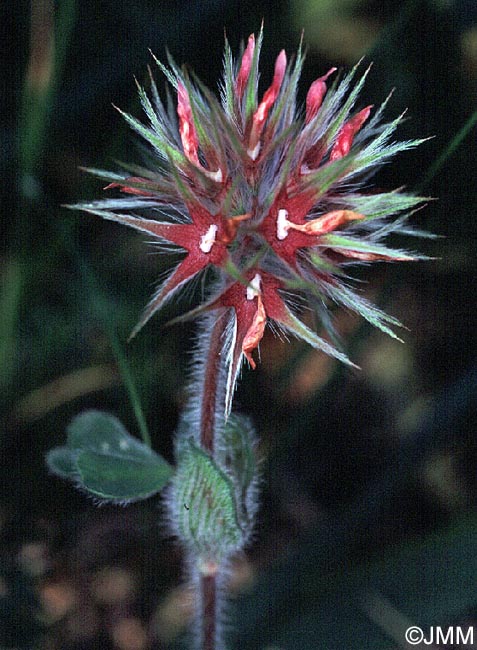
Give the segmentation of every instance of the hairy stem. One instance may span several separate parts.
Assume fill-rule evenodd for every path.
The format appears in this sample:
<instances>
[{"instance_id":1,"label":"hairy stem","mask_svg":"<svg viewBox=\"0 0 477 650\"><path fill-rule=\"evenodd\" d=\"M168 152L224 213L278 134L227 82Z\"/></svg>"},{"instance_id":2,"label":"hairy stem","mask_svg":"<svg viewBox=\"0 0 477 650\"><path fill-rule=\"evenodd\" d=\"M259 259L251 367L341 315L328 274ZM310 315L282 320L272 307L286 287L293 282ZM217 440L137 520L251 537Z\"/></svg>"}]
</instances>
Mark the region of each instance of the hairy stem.
<instances>
[{"instance_id":1,"label":"hairy stem","mask_svg":"<svg viewBox=\"0 0 477 650\"><path fill-rule=\"evenodd\" d=\"M214 437L218 402L223 402L226 396L219 396L220 381L222 360L221 353L223 343L222 338L224 334L224 319L219 318L213 326L208 340L209 344L209 348L207 353L203 383L201 408L200 413L200 442L203 449L212 455L214 451Z\"/></svg>"},{"instance_id":2,"label":"hairy stem","mask_svg":"<svg viewBox=\"0 0 477 650\"><path fill-rule=\"evenodd\" d=\"M210 333L206 338L208 348L205 363L201 395L200 414L200 443L203 449L210 455L214 455L214 446L215 430L219 420L217 411L225 405L225 388L222 379L224 360L222 354L224 331L226 322L225 318L220 318L212 325ZM217 570L201 572L199 582L201 610L200 614L201 622L200 626L201 630L200 650L220 650L218 639L218 616L220 607L219 598Z\"/></svg>"},{"instance_id":3,"label":"hairy stem","mask_svg":"<svg viewBox=\"0 0 477 650\"><path fill-rule=\"evenodd\" d=\"M217 609L218 605L217 596L217 575L201 575L200 582L202 610L201 650L220 650L216 647L217 631Z\"/></svg>"}]
</instances>

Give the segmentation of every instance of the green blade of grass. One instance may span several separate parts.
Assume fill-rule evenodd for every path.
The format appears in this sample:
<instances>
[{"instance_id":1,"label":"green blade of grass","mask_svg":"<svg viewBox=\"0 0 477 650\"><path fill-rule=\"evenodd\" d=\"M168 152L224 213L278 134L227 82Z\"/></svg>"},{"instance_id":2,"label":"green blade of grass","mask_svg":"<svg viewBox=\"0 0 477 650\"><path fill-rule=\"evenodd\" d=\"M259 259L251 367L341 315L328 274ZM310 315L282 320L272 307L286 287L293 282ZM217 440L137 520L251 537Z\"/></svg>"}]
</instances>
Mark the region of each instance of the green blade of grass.
<instances>
[{"instance_id":1,"label":"green blade of grass","mask_svg":"<svg viewBox=\"0 0 477 650\"><path fill-rule=\"evenodd\" d=\"M0 386L6 387L12 373L15 347L16 329L21 299L23 280L22 269L19 263L15 260L10 260L6 265L3 275L2 282L0 289L0 313L2 316L0 320Z\"/></svg>"},{"instance_id":2,"label":"green blade of grass","mask_svg":"<svg viewBox=\"0 0 477 650\"><path fill-rule=\"evenodd\" d=\"M469 118L460 130L455 135L448 144L444 150L436 159L430 167L421 182L416 189L419 192L427 186L458 148L477 123L477 109Z\"/></svg>"},{"instance_id":3,"label":"green blade of grass","mask_svg":"<svg viewBox=\"0 0 477 650\"><path fill-rule=\"evenodd\" d=\"M104 318L104 324L107 330L108 335L110 339L111 348L119 368L122 379L131 403L143 442L149 447L151 447L151 439L137 387L132 375L131 370L118 337L113 327L106 325L108 319Z\"/></svg>"},{"instance_id":4,"label":"green blade of grass","mask_svg":"<svg viewBox=\"0 0 477 650\"><path fill-rule=\"evenodd\" d=\"M120 372L124 386L128 395L138 426L143 442L149 447L151 447L151 439L138 390L121 344L109 317L109 312L107 302L99 287L93 271L87 263L75 251L75 256L89 294L93 310L102 324L110 342L111 348Z\"/></svg>"},{"instance_id":5,"label":"green blade of grass","mask_svg":"<svg viewBox=\"0 0 477 650\"><path fill-rule=\"evenodd\" d=\"M25 184L29 177L34 175L40 164L45 136L57 86L63 70L68 45L75 22L77 10L76 0L64 0L59 3L56 12L53 0L33 0L31 4L31 23L30 56L24 83L20 116L18 148L18 161L23 182L23 192L29 192Z\"/></svg>"}]
</instances>

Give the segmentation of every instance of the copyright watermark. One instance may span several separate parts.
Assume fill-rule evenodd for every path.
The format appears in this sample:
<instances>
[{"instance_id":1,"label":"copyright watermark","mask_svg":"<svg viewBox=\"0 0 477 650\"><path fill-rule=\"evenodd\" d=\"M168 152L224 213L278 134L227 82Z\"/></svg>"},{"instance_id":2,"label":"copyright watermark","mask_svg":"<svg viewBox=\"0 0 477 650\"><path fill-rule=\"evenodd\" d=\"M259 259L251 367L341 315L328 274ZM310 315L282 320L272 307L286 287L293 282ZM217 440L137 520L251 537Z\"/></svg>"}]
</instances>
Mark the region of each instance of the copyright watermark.
<instances>
[{"instance_id":1,"label":"copyright watermark","mask_svg":"<svg viewBox=\"0 0 477 650\"><path fill-rule=\"evenodd\" d=\"M405 636L406 642L412 646L417 646L422 645L426 646L437 645L456 645L472 647L474 643L474 627L468 627L453 626L449 627L433 626L425 630L417 626L412 626L406 629Z\"/></svg>"},{"instance_id":2,"label":"copyright watermark","mask_svg":"<svg viewBox=\"0 0 477 650\"><path fill-rule=\"evenodd\" d=\"M422 643L424 637L424 633L421 628L416 626L412 626L407 629L405 633L405 638L408 643L412 645L417 645Z\"/></svg>"}]
</instances>

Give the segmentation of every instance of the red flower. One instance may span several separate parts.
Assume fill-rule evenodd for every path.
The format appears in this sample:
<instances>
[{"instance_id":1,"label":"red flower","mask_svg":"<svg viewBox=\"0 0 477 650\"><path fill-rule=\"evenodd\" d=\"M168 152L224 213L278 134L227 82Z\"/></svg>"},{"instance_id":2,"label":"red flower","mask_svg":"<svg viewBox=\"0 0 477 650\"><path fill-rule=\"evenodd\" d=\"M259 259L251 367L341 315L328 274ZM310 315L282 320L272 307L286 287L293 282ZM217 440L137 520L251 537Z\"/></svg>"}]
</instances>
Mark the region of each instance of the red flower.
<instances>
[{"instance_id":1,"label":"red flower","mask_svg":"<svg viewBox=\"0 0 477 650\"><path fill-rule=\"evenodd\" d=\"M117 188L131 196L75 206L153 236L158 245L175 246L186 254L157 291L133 334L182 286L211 265L216 271L207 302L190 314L195 315L204 310L222 310L230 319L232 335L228 338L229 399L243 358L256 367L254 352L263 337L267 321L302 338L328 354L348 363L347 357L304 325L295 314L292 304L306 304L320 313L330 301L354 310L388 334L395 336L389 326L399 324L358 295L342 280L350 264L419 259L415 256L382 243L387 234L412 231L404 221L422 199L399 191L368 193L371 172L393 155L417 145L421 141L395 142L390 139L402 118L382 123L383 106L371 117L371 105L355 112L354 108L366 74L352 86L356 68L329 89L327 81L336 68L317 78L308 91L304 118L296 107L296 92L303 60L300 51L291 65L282 49L276 60L272 82L260 101L258 95L258 67L263 34L250 36L239 65L235 65L227 43L221 105L207 89L196 85L172 63L172 71L157 63L177 92L177 109L166 111L152 80L152 102L142 88L138 89L149 124L122 113L127 121L162 160L155 171L138 168L138 177L91 170L111 182L107 189Z\"/></svg>"}]
</instances>

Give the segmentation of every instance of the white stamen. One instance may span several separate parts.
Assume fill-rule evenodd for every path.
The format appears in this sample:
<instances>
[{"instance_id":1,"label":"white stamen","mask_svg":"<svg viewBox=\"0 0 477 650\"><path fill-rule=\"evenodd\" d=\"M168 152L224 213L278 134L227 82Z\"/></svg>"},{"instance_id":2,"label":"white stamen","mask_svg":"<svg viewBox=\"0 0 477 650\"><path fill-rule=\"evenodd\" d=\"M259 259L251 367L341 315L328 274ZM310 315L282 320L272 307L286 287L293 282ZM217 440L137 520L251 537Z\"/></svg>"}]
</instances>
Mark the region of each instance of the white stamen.
<instances>
[{"instance_id":1,"label":"white stamen","mask_svg":"<svg viewBox=\"0 0 477 650\"><path fill-rule=\"evenodd\" d=\"M260 151L260 142L258 142L254 149L249 149L248 148L247 153L251 159L255 161L257 158Z\"/></svg>"},{"instance_id":2,"label":"white stamen","mask_svg":"<svg viewBox=\"0 0 477 650\"><path fill-rule=\"evenodd\" d=\"M287 218L288 216L288 211L285 209L279 209L278 211L277 220L276 225L277 223L276 235L278 240L284 240L288 235L289 223Z\"/></svg>"},{"instance_id":3,"label":"white stamen","mask_svg":"<svg viewBox=\"0 0 477 650\"><path fill-rule=\"evenodd\" d=\"M218 183L222 182L223 178L222 172L220 168L216 171L212 171L204 170L204 173L211 179Z\"/></svg>"},{"instance_id":4,"label":"white stamen","mask_svg":"<svg viewBox=\"0 0 477 650\"><path fill-rule=\"evenodd\" d=\"M261 286L261 277L258 272L250 282L246 289L246 298L250 301L261 294L260 284Z\"/></svg>"},{"instance_id":5,"label":"white stamen","mask_svg":"<svg viewBox=\"0 0 477 650\"><path fill-rule=\"evenodd\" d=\"M218 230L218 225L212 224L204 235L201 237L199 246L202 252L206 253L210 253L211 250L215 242L216 238L216 234Z\"/></svg>"}]
</instances>

